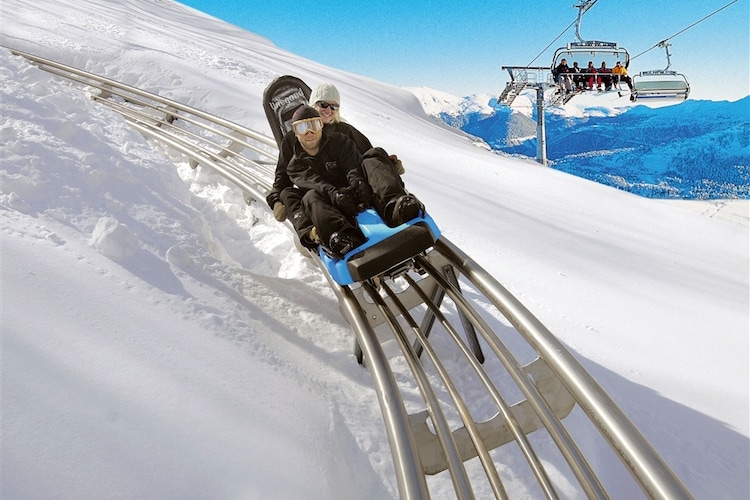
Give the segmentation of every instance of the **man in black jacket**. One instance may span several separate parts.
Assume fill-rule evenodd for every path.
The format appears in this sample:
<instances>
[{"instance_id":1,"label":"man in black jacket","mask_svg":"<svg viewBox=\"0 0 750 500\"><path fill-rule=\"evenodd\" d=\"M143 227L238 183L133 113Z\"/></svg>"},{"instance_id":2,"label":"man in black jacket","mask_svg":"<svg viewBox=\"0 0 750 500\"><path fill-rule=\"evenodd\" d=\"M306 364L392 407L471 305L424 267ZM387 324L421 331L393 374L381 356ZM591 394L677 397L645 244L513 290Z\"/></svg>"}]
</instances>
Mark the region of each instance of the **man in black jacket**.
<instances>
[{"instance_id":1,"label":"man in black jacket","mask_svg":"<svg viewBox=\"0 0 750 500\"><path fill-rule=\"evenodd\" d=\"M313 227L309 214L305 211L302 202L302 191L293 184L287 172L287 168L293 156L298 141L294 131L290 130L282 139L272 188L267 195L266 200L276 219L281 222L289 218L295 227L309 228ZM338 90L331 84L324 83L319 85L311 94L311 104L318 112L324 127L324 133L339 132L347 136L354 142L358 152L362 154L372 148L369 139L353 126L341 120L339 113L340 105L340 96ZM300 241L303 246L313 249L317 247L317 242L307 233L300 236ZM316 230L313 235L318 236Z\"/></svg>"},{"instance_id":2,"label":"man in black jacket","mask_svg":"<svg viewBox=\"0 0 750 500\"><path fill-rule=\"evenodd\" d=\"M359 211L370 204L372 193L360 168L361 158L353 142L347 136L335 132L323 134L323 124L318 111L309 106L302 106L293 114L292 129L298 141L294 144L294 154L287 168L287 174L297 190L296 195L302 194L303 213L290 209L291 220L304 246L315 242L315 232L321 243L336 257L340 257L365 242L366 238L359 229L354 218ZM290 190L283 190L281 200L288 209L292 196L285 195ZM303 220L309 214L309 221Z\"/></svg>"}]
</instances>

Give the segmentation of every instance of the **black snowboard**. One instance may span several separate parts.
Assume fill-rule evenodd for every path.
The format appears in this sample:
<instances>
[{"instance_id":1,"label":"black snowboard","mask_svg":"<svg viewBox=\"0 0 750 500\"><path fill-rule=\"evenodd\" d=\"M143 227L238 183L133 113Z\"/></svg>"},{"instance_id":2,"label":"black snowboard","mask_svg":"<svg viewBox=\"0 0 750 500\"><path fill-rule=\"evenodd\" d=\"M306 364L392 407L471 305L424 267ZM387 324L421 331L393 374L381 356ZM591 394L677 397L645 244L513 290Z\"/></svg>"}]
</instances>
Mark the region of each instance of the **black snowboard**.
<instances>
[{"instance_id":1,"label":"black snowboard","mask_svg":"<svg viewBox=\"0 0 750 500\"><path fill-rule=\"evenodd\" d=\"M272 81L264 91L263 98L263 106L269 123L272 129L277 144L280 148L283 137L291 128L291 118L295 110L300 106L307 103L311 93L310 87L297 77L287 75L279 77Z\"/></svg>"}]
</instances>

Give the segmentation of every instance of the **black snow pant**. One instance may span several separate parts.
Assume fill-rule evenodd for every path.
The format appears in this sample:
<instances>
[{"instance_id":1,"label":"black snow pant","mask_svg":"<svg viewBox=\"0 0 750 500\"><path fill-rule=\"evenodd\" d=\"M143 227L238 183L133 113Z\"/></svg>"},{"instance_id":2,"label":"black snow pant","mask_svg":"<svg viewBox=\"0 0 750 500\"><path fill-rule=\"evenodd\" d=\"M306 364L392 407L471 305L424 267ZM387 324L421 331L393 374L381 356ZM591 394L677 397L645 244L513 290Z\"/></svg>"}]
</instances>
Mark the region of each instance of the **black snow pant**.
<instances>
[{"instance_id":1,"label":"black snow pant","mask_svg":"<svg viewBox=\"0 0 750 500\"><path fill-rule=\"evenodd\" d=\"M315 190L310 190L305 193L302 200L305 209L310 216L312 222L317 229L320 240L324 245L328 245L331 235L337 232L348 232L355 231L361 234L355 220L347 217L331 204L331 201L328 195Z\"/></svg>"},{"instance_id":2,"label":"black snow pant","mask_svg":"<svg viewBox=\"0 0 750 500\"><path fill-rule=\"evenodd\" d=\"M304 192L296 187L287 187L282 190L279 196L280 201L283 203L287 210L288 217L300 239L300 243L306 248L315 249L318 245L309 238L309 233L313 227L313 223L309 215L302 203Z\"/></svg>"},{"instance_id":3,"label":"black snow pant","mask_svg":"<svg viewBox=\"0 0 750 500\"><path fill-rule=\"evenodd\" d=\"M368 150L363 156L362 167L368 182L374 192L373 205L376 210L382 217L386 217L386 206L390 202L407 193L406 192L403 181L396 171L394 164L385 150L379 147Z\"/></svg>"}]
</instances>

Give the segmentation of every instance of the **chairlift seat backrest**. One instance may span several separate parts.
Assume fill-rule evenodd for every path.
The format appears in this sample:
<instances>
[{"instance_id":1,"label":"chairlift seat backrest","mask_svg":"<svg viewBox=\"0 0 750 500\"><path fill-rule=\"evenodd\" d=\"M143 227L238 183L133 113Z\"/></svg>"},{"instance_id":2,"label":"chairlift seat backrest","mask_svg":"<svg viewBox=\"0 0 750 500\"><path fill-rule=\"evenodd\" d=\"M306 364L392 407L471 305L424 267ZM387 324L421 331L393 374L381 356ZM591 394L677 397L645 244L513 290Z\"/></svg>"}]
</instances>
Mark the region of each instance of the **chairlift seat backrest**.
<instances>
[{"instance_id":1,"label":"chairlift seat backrest","mask_svg":"<svg viewBox=\"0 0 750 500\"><path fill-rule=\"evenodd\" d=\"M635 89L640 91L649 90L661 90L682 91L686 91L687 87L684 81L682 82L674 80L675 81L636 81L634 85Z\"/></svg>"},{"instance_id":2,"label":"chairlift seat backrest","mask_svg":"<svg viewBox=\"0 0 750 500\"><path fill-rule=\"evenodd\" d=\"M588 61L592 61L597 69L600 65L602 61L606 62L608 68L612 68L618 60L626 68L629 66L630 58L628 51L614 42L592 41L584 42L572 42L563 47L557 49L553 57L551 68L554 70L560 63L562 59L567 59L568 66L572 67L576 61L582 71L586 68Z\"/></svg>"},{"instance_id":3,"label":"chairlift seat backrest","mask_svg":"<svg viewBox=\"0 0 750 500\"><path fill-rule=\"evenodd\" d=\"M643 96L673 98L681 98L686 99L690 91L690 86L685 76L674 71L645 71L638 74L633 77L633 85L637 94Z\"/></svg>"},{"instance_id":4,"label":"chairlift seat backrest","mask_svg":"<svg viewBox=\"0 0 750 500\"><path fill-rule=\"evenodd\" d=\"M641 97L671 99L687 99L690 91L690 87L686 77L679 73L672 71L646 71L638 74L633 77L633 83L636 97Z\"/></svg>"}]
</instances>

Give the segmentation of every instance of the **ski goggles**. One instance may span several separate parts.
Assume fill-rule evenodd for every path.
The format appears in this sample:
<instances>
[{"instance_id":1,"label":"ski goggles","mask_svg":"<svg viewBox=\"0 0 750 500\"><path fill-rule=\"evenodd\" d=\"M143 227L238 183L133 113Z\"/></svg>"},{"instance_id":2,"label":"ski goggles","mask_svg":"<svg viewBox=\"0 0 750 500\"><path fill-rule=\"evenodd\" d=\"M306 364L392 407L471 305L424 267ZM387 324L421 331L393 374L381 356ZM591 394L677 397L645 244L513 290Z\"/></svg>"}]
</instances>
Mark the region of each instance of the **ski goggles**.
<instances>
[{"instance_id":1,"label":"ski goggles","mask_svg":"<svg viewBox=\"0 0 750 500\"><path fill-rule=\"evenodd\" d=\"M318 117L311 118L293 122L292 128L295 134L302 135L306 134L308 131L317 132L323 129L323 124L322 119Z\"/></svg>"},{"instance_id":2,"label":"ski goggles","mask_svg":"<svg viewBox=\"0 0 750 500\"><path fill-rule=\"evenodd\" d=\"M326 109L330 108L333 111L337 111L340 107L340 105L336 104L331 104L327 102L323 101L319 101L315 103L315 105L321 108Z\"/></svg>"}]
</instances>

